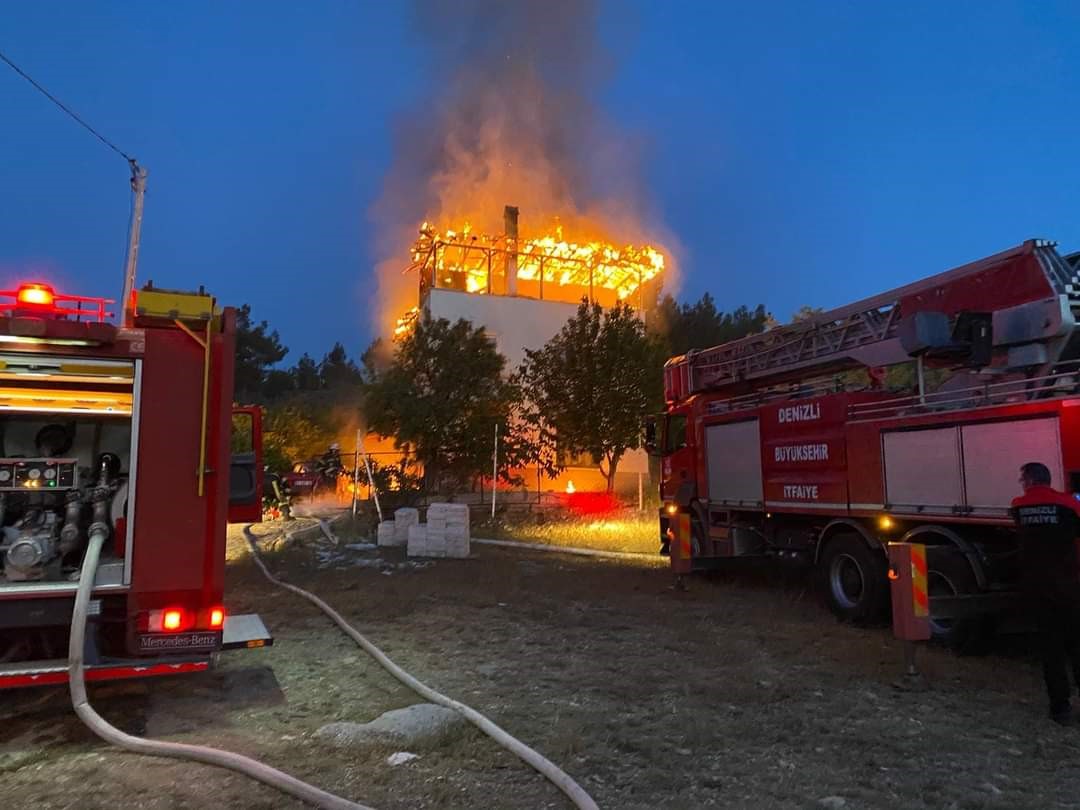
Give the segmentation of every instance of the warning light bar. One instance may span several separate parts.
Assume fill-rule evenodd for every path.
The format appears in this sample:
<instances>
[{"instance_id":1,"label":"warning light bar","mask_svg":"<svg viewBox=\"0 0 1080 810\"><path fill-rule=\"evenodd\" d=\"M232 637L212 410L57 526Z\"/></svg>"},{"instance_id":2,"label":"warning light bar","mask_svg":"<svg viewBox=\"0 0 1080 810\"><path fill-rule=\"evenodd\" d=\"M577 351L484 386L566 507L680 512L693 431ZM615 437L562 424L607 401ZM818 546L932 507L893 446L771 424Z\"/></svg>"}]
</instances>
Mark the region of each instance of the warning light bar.
<instances>
[{"instance_id":1,"label":"warning light bar","mask_svg":"<svg viewBox=\"0 0 1080 810\"><path fill-rule=\"evenodd\" d=\"M0 290L0 315L15 316L22 315L34 317L44 315L66 320L104 322L115 314L107 310L107 306L116 302L110 299L68 295L57 293L51 285L38 282L29 282L20 285L16 290Z\"/></svg>"}]
</instances>

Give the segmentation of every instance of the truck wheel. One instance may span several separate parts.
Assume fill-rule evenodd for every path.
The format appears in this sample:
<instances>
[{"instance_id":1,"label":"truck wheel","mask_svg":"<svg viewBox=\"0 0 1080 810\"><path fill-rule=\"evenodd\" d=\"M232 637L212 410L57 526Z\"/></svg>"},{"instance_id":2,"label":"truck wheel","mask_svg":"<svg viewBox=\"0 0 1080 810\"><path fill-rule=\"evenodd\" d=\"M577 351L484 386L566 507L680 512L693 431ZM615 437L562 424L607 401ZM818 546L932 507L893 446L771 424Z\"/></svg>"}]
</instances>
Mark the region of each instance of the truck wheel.
<instances>
[{"instance_id":1,"label":"truck wheel","mask_svg":"<svg viewBox=\"0 0 1080 810\"><path fill-rule=\"evenodd\" d=\"M887 565L884 555L870 548L862 538L855 534L840 534L830 540L823 551L820 564L824 579L825 593L830 609L842 620L859 623L880 621L884 617L889 601Z\"/></svg>"},{"instance_id":2,"label":"truck wheel","mask_svg":"<svg viewBox=\"0 0 1080 810\"><path fill-rule=\"evenodd\" d=\"M980 589L968 558L955 546L927 546L927 587L930 596L953 596L977 593ZM994 634L994 620L989 616L972 616L958 619L930 619L930 627L933 637L960 654L973 655L985 653Z\"/></svg>"}]
</instances>

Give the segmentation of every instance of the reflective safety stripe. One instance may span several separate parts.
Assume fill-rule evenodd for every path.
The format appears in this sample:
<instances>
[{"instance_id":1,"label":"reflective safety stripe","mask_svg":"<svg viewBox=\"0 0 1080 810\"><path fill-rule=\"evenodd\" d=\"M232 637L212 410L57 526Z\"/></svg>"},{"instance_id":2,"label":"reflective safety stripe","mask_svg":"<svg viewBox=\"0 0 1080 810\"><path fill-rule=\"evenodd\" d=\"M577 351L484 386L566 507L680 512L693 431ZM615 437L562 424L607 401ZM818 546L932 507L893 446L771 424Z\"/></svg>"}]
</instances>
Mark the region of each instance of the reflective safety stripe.
<instances>
[{"instance_id":1,"label":"reflective safety stripe","mask_svg":"<svg viewBox=\"0 0 1080 810\"><path fill-rule=\"evenodd\" d=\"M680 513L677 517L677 535L681 554L684 559L688 559L692 556L691 533L691 519L689 514L685 513Z\"/></svg>"},{"instance_id":2,"label":"reflective safety stripe","mask_svg":"<svg viewBox=\"0 0 1080 810\"><path fill-rule=\"evenodd\" d=\"M913 607L914 615L918 617L927 617L929 612L929 601L927 585L926 545L916 543L911 545L911 560Z\"/></svg>"},{"instance_id":3,"label":"reflective safety stripe","mask_svg":"<svg viewBox=\"0 0 1080 810\"><path fill-rule=\"evenodd\" d=\"M137 665L86 667L84 678L88 681L103 681L199 672L208 670L211 662L203 660L178 663L164 663ZM0 673L0 689L65 684L68 680L68 672L66 667L50 667L37 670L16 671L9 674Z\"/></svg>"}]
</instances>

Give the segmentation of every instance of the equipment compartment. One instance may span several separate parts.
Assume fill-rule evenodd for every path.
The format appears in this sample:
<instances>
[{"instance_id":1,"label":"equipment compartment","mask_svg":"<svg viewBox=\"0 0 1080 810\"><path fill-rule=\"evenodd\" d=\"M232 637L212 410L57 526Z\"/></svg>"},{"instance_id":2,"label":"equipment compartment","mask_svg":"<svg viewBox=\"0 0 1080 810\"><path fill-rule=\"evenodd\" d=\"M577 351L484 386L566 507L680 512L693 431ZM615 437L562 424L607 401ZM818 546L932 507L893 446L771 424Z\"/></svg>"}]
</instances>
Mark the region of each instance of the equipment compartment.
<instances>
[{"instance_id":1,"label":"equipment compartment","mask_svg":"<svg viewBox=\"0 0 1080 810\"><path fill-rule=\"evenodd\" d=\"M80 572L90 526L100 523L106 525L112 539L103 550L99 584L122 585L130 576L125 561L130 521L129 497L137 369L135 361L10 354L0 356L0 595L26 590L73 590Z\"/></svg>"}]
</instances>

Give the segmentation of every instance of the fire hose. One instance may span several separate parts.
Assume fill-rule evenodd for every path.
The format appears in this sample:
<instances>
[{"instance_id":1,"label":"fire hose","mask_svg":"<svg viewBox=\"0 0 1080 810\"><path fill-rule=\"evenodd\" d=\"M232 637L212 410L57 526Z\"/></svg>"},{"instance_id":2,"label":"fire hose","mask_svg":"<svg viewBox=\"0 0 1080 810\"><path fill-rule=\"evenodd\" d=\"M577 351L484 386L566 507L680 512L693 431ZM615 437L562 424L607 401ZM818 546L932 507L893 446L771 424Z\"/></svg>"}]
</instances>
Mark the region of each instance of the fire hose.
<instances>
[{"instance_id":1,"label":"fire hose","mask_svg":"<svg viewBox=\"0 0 1080 810\"><path fill-rule=\"evenodd\" d=\"M242 755L209 747L145 739L128 734L109 724L89 705L83 673L83 653L89 601L102 547L108 535L108 529L101 524L94 524L90 529L88 546L84 559L75 600L69 646L69 685L74 709L81 720L97 735L108 742L139 754L189 760L233 770L324 810L372 810L372 808L342 798L301 781L290 775Z\"/></svg>"},{"instance_id":2,"label":"fire hose","mask_svg":"<svg viewBox=\"0 0 1080 810\"><path fill-rule=\"evenodd\" d=\"M395 678L428 701L456 711L493 740L544 776L564 793L579 810L599 810L598 805L571 777L542 755L505 731L481 713L428 687L396 664L325 602L310 592L281 580L272 575L260 556L255 538L250 525L245 527L244 532L252 551L255 562L269 581L300 596L318 607L345 633ZM329 539L334 540L324 521L320 520L320 526Z\"/></svg>"}]
</instances>

